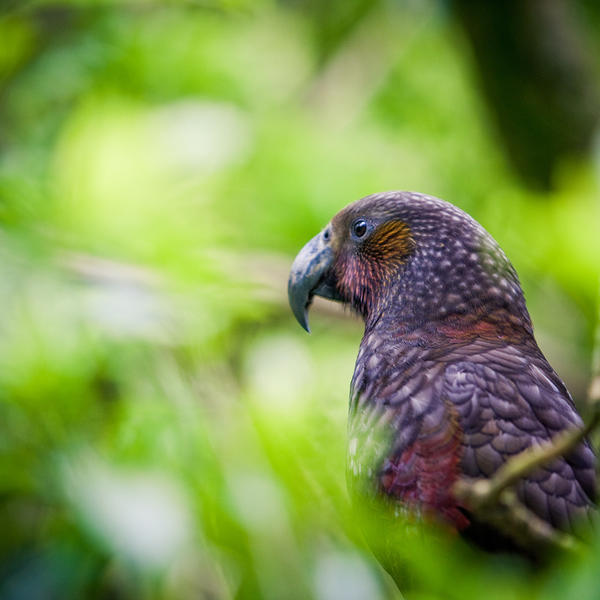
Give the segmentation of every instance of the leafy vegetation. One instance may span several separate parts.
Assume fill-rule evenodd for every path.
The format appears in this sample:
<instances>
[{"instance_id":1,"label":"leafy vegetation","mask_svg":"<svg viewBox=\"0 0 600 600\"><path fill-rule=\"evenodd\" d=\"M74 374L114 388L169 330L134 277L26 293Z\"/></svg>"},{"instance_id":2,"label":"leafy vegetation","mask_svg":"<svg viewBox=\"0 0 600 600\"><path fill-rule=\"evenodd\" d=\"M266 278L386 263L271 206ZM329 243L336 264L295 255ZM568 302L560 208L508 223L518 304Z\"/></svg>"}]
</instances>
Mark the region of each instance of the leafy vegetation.
<instances>
[{"instance_id":1,"label":"leafy vegetation","mask_svg":"<svg viewBox=\"0 0 600 600\"><path fill-rule=\"evenodd\" d=\"M345 429L348 388L361 331L360 323L321 304L312 316L313 335L308 337L296 326L286 305L287 270L296 251L347 203L371 192L410 188L440 196L464 208L496 237L520 273L540 344L583 408L592 348L600 250L597 163L565 164L555 174L557 191L543 196L526 190L512 174L497 144L492 120L482 102L462 37L441 5L431 2L357 3L337 20L293 2L235 0L219 2L17 2L0 17L0 253L0 598L20 598L394 598L399 593L364 545L359 518L350 511L345 488ZM435 542L404 532L399 539L411 574L431 598L595 598L600 592L597 575L598 536L591 551L536 575L514 559L482 557L450 540Z\"/></svg>"}]
</instances>

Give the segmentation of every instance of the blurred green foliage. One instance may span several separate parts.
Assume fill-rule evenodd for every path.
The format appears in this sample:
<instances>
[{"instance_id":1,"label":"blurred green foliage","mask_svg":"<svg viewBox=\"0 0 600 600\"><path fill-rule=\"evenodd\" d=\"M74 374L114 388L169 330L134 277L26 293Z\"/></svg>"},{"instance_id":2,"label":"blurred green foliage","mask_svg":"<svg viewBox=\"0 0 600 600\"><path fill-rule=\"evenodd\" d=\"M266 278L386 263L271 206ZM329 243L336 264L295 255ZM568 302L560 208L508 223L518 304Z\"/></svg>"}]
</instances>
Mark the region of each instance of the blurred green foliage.
<instances>
[{"instance_id":1,"label":"blurred green foliage","mask_svg":"<svg viewBox=\"0 0 600 600\"><path fill-rule=\"evenodd\" d=\"M0 598L397 598L394 586L365 547L357 516L350 511L345 489L345 426L348 388L361 329L357 321L316 310L310 339L293 323L285 298L287 271L294 253L344 205L370 192L411 188L440 196L466 209L496 237L519 270L542 347L580 402L584 399L593 334L600 251L597 164L565 164L556 175L558 191L548 198L523 190L508 169L481 101L463 42L448 14L435 2L285 2L238 0L203 2L10 2L0 19L0 298ZM482 556L404 534L397 541L426 598L596 598L600 593L593 553L534 577L521 563Z\"/></svg>"}]
</instances>

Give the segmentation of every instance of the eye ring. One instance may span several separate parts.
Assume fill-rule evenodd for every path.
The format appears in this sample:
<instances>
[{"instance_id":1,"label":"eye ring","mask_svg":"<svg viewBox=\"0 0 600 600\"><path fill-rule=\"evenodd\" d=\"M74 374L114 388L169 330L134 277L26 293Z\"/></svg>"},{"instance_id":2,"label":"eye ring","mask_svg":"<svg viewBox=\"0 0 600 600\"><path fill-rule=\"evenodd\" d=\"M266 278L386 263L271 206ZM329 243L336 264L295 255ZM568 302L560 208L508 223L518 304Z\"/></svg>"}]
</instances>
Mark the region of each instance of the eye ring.
<instances>
[{"instance_id":1,"label":"eye ring","mask_svg":"<svg viewBox=\"0 0 600 600\"><path fill-rule=\"evenodd\" d=\"M331 233L329 227L325 229L323 233L323 239L325 242L329 242L331 237Z\"/></svg>"},{"instance_id":2,"label":"eye ring","mask_svg":"<svg viewBox=\"0 0 600 600\"><path fill-rule=\"evenodd\" d=\"M354 238L359 239L363 238L367 233L369 228L366 219L362 218L358 218L352 223L351 228L351 233Z\"/></svg>"}]
</instances>

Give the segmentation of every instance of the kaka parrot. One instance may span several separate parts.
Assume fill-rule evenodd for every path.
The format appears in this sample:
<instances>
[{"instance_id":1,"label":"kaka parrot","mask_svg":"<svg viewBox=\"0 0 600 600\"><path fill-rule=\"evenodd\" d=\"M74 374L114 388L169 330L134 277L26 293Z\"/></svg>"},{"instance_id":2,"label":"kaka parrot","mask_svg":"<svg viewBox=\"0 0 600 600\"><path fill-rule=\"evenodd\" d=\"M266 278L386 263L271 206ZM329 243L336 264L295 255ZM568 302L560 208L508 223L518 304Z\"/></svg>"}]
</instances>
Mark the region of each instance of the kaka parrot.
<instances>
[{"instance_id":1,"label":"kaka parrot","mask_svg":"<svg viewBox=\"0 0 600 600\"><path fill-rule=\"evenodd\" d=\"M307 312L314 295L345 303L364 318L365 327L351 383L349 410L348 477L351 492L370 493L420 519L438 521L491 550L514 550L535 553L523 539L515 539L480 519L452 493L455 482L461 477L490 478L509 458L531 446L551 439L558 432L583 425L570 394L538 348L516 271L491 235L469 215L443 200L413 192L388 192L364 197L341 210L324 229L305 245L292 264L288 287L290 307L298 321L308 331ZM596 456L586 439L564 455L538 468L517 482L514 489L521 504L556 531L572 532L575 522L594 513Z\"/></svg>"}]
</instances>

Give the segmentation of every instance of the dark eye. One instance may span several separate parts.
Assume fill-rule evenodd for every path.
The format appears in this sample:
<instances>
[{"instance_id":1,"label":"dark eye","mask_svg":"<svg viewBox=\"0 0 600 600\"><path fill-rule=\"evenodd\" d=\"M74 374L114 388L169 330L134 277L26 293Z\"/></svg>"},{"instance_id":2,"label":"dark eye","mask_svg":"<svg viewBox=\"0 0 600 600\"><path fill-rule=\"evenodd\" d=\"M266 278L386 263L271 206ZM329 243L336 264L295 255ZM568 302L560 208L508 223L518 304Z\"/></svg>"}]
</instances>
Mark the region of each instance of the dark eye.
<instances>
[{"instance_id":1,"label":"dark eye","mask_svg":"<svg viewBox=\"0 0 600 600\"><path fill-rule=\"evenodd\" d=\"M351 230L352 235L356 238L362 238L367 233L368 227L367 221L363 218L359 218L352 223Z\"/></svg>"},{"instance_id":2,"label":"dark eye","mask_svg":"<svg viewBox=\"0 0 600 600\"><path fill-rule=\"evenodd\" d=\"M323 233L323 239L326 243L327 242L329 241L331 236L330 230L328 227Z\"/></svg>"}]
</instances>

